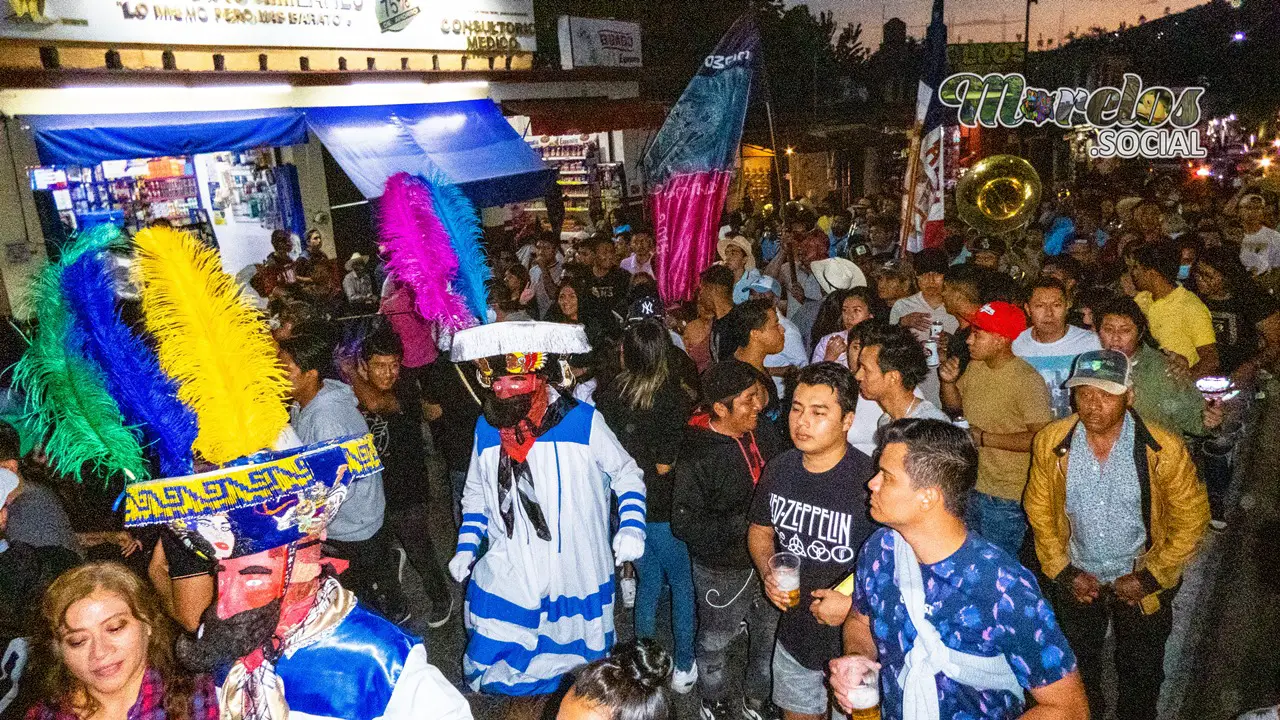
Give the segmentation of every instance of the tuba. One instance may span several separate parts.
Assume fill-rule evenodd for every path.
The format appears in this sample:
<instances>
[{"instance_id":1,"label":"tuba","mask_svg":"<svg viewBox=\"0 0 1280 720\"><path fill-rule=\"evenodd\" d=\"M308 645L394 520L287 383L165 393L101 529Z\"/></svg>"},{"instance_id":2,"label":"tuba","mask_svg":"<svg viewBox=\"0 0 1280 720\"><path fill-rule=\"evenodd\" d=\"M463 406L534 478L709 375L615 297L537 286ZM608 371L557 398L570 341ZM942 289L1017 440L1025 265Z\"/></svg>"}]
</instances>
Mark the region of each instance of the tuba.
<instances>
[{"instance_id":1,"label":"tuba","mask_svg":"<svg viewBox=\"0 0 1280 720\"><path fill-rule=\"evenodd\" d=\"M959 179L956 189L957 213L961 220L982 235L999 235L1020 230L1030 222L1039 207L1042 185L1037 172L1025 159L1012 155L996 155L981 160Z\"/></svg>"}]
</instances>

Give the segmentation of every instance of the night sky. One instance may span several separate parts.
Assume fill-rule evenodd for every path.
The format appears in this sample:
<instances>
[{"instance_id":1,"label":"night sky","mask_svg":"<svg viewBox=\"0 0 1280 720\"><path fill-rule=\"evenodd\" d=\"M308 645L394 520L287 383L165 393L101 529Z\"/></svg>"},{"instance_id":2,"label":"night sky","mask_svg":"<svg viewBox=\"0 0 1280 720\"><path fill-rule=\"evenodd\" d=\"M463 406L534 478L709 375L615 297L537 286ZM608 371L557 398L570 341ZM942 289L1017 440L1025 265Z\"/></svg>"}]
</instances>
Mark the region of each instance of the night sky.
<instances>
[{"instance_id":1,"label":"night sky","mask_svg":"<svg viewBox=\"0 0 1280 720\"><path fill-rule=\"evenodd\" d=\"M1152 20L1163 15L1166 7L1173 13L1200 4L1202 0L1040 0L1031 10L1031 39L1033 51L1040 36L1060 42L1063 35L1073 30L1081 34L1095 24L1114 30L1122 21L1134 25L1141 14ZM984 42L1015 41L1023 31L1025 7L1023 0L946 0L949 42L964 41ZM902 18L908 24L908 34L922 38L932 7L932 0L810 0L806 3L787 0L787 5L808 4L815 13L821 10L833 11L840 26L847 22L863 23L863 45L874 51L879 45L883 20L894 17ZM1008 20L1002 34L1002 14Z\"/></svg>"}]
</instances>

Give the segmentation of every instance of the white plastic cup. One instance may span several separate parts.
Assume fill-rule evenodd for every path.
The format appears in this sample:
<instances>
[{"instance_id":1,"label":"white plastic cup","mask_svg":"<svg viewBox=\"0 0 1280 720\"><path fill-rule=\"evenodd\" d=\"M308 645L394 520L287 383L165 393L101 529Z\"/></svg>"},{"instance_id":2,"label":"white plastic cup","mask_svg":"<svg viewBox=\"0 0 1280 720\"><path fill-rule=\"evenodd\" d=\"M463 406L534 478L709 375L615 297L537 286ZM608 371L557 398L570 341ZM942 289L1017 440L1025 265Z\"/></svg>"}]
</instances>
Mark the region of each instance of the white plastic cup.
<instances>
[{"instance_id":1,"label":"white plastic cup","mask_svg":"<svg viewBox=\"0 0 1280 720\"><path fill-rule=\"evenodd\" d=\"M779 589L788 594L788 607L795 607L799 604L800 592L800 572L801 558L793 553L784 551L774 554L769 561L769 568Z\"/></svg>"}]
</instances>

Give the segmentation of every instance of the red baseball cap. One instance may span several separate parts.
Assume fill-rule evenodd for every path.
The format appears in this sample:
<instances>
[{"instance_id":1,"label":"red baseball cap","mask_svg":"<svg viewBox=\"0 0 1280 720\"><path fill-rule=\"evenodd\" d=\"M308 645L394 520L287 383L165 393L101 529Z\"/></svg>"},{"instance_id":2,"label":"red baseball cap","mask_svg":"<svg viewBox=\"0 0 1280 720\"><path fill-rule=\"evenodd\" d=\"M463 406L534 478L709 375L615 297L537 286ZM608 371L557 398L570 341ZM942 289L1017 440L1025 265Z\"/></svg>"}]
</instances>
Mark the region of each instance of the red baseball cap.
<instances>
[{"instance_id":1,"label":"red baseball cap","mask_svg":"<svg viewBox=\"0 0 1280 720\"><path fill-rule=\"evenodd\" d=\"M984 331L1000 335L1012 341L1016 339L1028 327L1025 315L1021 309L1009 303L1000 301L995 301L986 304L970 316L969 321L972 326Z\"/></svg>"}]
</instances>

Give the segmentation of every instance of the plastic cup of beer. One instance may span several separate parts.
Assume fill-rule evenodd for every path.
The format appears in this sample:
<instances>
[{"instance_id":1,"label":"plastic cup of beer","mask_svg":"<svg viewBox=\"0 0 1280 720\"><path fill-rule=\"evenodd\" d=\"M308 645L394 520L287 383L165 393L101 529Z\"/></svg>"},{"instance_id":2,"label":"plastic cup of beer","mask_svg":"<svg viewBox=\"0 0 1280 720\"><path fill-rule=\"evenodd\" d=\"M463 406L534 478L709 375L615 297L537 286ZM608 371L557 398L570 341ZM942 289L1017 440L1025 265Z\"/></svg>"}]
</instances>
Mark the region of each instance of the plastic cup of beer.
<instances>
[{"instance_id":1,"label":"plastic cup of beer","mask_svg":"<svg viewBox=\"0 0 1280 720\"><path fill-rule=\"evenodd\" d=\"M787 607L795 607L799 604L800 594L800 571L801 559L798 555L785 551L774 554L769 561L769 566L775 582L780 590L786 593L788 597Z\"/></svg>"},{"instance_id":2,"label":"plastic cup of beer","mask_svg":"<svg viewBox=\"0 0 1280 720\"><path fill-rule=\"evenodd\" d=\"M876 720L880 719L879 698L879 680L877 671L872 670L867 672L861 677L860 682L847 696L851 706L850 720Z\"/></svg>"}]
</instances>

